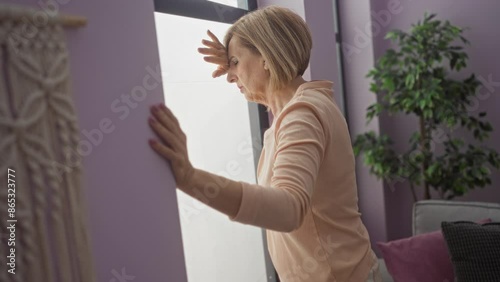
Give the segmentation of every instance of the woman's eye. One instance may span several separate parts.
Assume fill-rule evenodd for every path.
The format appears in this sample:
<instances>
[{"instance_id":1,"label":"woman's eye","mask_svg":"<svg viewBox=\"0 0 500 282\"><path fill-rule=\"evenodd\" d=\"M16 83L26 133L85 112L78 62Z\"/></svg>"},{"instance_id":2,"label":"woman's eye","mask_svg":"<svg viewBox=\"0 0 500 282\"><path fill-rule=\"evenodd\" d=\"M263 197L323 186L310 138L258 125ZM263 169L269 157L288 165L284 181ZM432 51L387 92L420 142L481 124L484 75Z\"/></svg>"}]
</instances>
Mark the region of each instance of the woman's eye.
<instances>
[{"instance_id":1,"label":"woman's eye","mask_svg":"<svg viewBox=\"0 0 500 282\"><path fill-rule=\"evenodd\" d=\"M233 65L237 65L238 61L234 60L232 62Z\"/></svg>"}]
</instances>

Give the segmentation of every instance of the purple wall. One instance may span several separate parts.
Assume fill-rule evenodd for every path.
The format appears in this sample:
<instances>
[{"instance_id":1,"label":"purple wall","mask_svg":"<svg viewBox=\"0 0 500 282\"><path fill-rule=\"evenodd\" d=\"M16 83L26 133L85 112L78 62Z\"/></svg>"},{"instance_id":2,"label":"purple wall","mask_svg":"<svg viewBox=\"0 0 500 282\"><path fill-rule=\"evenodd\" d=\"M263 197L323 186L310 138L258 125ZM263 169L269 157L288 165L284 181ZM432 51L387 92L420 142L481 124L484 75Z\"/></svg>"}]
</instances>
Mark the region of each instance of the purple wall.
<instances>
[{"instance_id":1,"label":"purple wall","mask_svg":"<svg viewBox=\"0 0 500 282\"><path fill-rule=\"evenodd\" d=\"M420 1L402 0L392 0L390 1L371 1L372 23L380 28L379 32L375 34L377 28L373 26L373 48L376 59L389 47L388 40L383 39L386 32L393 29L400 29L407 30L412 24L423 18L424 12L436 13L439 19L448 20L455 25L469 28L464 35L468 38L472 45L465 49L469 56L469 65L463 73L468 74L474 72L478 77L482 77L487 81L493 81L490 85L479 90L480 96L476 107L470 111L476 114L482 111L487 111L489 119L495 130L487 144L500 152L500 114L498 110L500 106L500 99L497 95L500 91L500 66L496 60L500 42L499 21L496 13L500 10L500 1L485 1L473 2L465 0ZM408 185L400 182L393 190L386 188L385 193L387 216L388 240L411 236L411 218L412 200ZM403 148L411 132L417 129L416 118L400 116L396 118L380 118L380 124L381 132L389 134L398 144L395 148ZM493 185L487 188L474 191L457 200L492 202L500 202L500 174L497 170L492 177ZM422 196L422 190L418 194Z\"/></svg>"},{"instance_id":2,"label":"purple wall","mask_svg":"<svg viewBox=\"0 0 500 282\"><path fill-rule=\"evenodd\" d=\"M90 231L98 281L121 281L113 272L121 274L124 267L127 275L135 276L134 281L187 281L175 189L175 184L168 165L149 148L146 140L154 135L146 123L149 112L149 105L163 101L163 93L158 74L151 75L157 70L159 62L153 14L153 1L100 1L96 0L84 1L58 0L60 10L66 13L84 16L88 19L87 27L67 31L74 94L81 132L81 147L84 158L84 186L87 203ZM29 0L9 0L8 3L25 4L38 8L41 1Z\"/></svg>"},{"instance_id":3,"label":"purple wall","mask_svg":"<svg viewBox=\"0 0 500 282\"><path fill-rule=\"evenodd\" d=\"M304 1L305 17L307 23L312 33L313 45L310 62L311 80L329 80L334 82L333 88L334 94L334 98L340 107L344 107L340 84L337 53L336 52L336 46L334 22L334 16L333 1L328 1L323 0L319 1Z\"/></svg>"},{"instance_id":4,"label":"purple wall","mask_svg":"<svg viewBox=\"0 0 500 282\"><path fill-rule=\"evenodd\" d=\"M374 119L370 124L366 126L365 111L368 106L376 101L376 96L369 92L369 81L365 76L374 63L370 30L364 27L369 26L370 4L366 1L341 1L339 9L343 44L345 92L351 137L354 141L355 136L363 132L372 130L378 133L378 119ZM385 241L387 237L386 232L384 189L382 183L369 173L368 168L363 165L362 159L357 157L357 179L359 198L359 206L363 216L363 220L370 234L373 249L378 253L375 242L380 241Z\"/></svg>"}]
</instances>

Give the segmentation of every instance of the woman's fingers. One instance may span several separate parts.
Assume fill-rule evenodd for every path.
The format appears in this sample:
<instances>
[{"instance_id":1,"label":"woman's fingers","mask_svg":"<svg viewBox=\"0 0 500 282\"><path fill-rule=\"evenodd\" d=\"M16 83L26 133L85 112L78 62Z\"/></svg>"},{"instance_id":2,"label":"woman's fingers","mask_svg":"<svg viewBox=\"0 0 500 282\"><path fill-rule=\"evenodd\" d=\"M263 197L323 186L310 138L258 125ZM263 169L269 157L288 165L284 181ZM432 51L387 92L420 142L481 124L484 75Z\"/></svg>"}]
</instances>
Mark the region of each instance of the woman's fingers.
<instances>
[{"instance_id":1,"label":"woman's fingers","mask_svg":"<svg viewBox=\"0 0 500 282\"><path fill-rule=\"evenodd\" d=\"M175 158L175 154L173 150L157 141L153 139L150 139L149 142L152 148L158 153L162 156L169 160L173 160Z\"/></svg>"},{"instance_id":2,"label":"woman's fingers","mask_svg":"<svg viewBox=\"0 0 500 282\"><path fill-rule=\"evenodd\" d=\"M163 104L160 104L159 109L159 113L164 114L174 123L178 131L181 131L180 125L177 118L176 119L175 115L171 112L172 111Z\"/></svg>"},{"instance_id":3,"label":"woman's fingers","mask_svg":"<svg viewBox=\"0 0 500 282\"><path fill-rule=\"evenodd\" d=\"M174 130L173 125L174 125L170 118L164 110L158 105L153 105L155 106L151 106L151 112L155 118L156 119L150 118L150 122L154 123L155 121L166 128L167 130L172 131Z\"/></svg>"},{"instance_id":4,"label":"woman's fingers","mask_svg":"<svg viewBox=\"0 0 500 282\"><path fill-rule=\"evenodd\" d=\"M212 40L212 41L220 45L222 45L222 44L216 36L209 30L207 30L208 37L209 36Z\"/></svg>"},{"instance_id":5,"label":"woman's fingers","mask_svg":"<svg viewBox=\"0 0 500 282\"><path fill-rule=\"evenodd\" d=\"M208 47L214 48L216 49L220 49L225 46L223 46L220 44L210 41L203 39L202 42L202 44Z\"/></svg>"},{"instance_id":6,"label":"woman's fingers","mask_svg":"<svg viewBox=\"0 0 500 282\"><path fill-rule=\"evenodd\" d=\"M214 56L205 56L204 59L207 62L216 64L227 67L228 65L228 63L227 58L223 58Z\"/></svg>"},{"instance_id":7,"label":"woman's fingers","mask_svg":"<svg viewBox=\"0 0 500 282\"><path fill-rule=\"evenodd\" d=\"M204 60L208 62L225 66L228 65L228 59L225 50L219 50L211 48L198 48L198 52L204 55L209 55L204 57Z\"/></svg>"},{"instance_id":8,"label":"woman's fingers","mask_svg":"<svg viewBox=\"0 0 500 282\"><path fill-rule=\"evenodd\" d=\"M205 55L212 55L222 57L226 57L226 53L225 50L219 50L212 48L198 48L198 52Z\"/></svg>"},{"instance_id":9,"label":"woman's fingers","mask_svg":"<svg viewBox=\"0 0 500 282\"><path fill-rule=\"evenodd\" d=\"M228 60L225 46L221 43L217 37L209 30L207 30L207 35L213 40L211 41L203 39L201 43L210 48L198 48L198 52L205 55L204 60L210 63L217 64L218 68L212 73L212 77L216 78L225 74L226 74L229 68Z\"/></svg>"},{"instance_id":10,"label":"woman's fingers","mask_svg":"<svg viewBox=\"0 0 500 282\"><path fill-rule=\"evenodd\" d=\"M216 70L212 73L212 77L215 78L216 78L223 75L227 73L227 71L223 71L218 69Z\"/></svg>"},{"instance_id":11,"label":"woman's fingers","mask_svg":"<svg viewBox=\"0 0 500 282\"><path fill-rule=\"evenodd\" d=\"M178 137L169 130L161 123L157 120L151 118L150 117L149 122L152 128L156 134L163 142L166 146L170 148L174 151L179 151L180 149L180 142L178 139Z\"/></svg>"},{"instance_id":12,"label":"woman's fingers","mask_svg":"<svg viewBox=\"0 0 500 282\"><path fill-rule=\"evenodd\" d=\"M160 109L157 107L153 107L152 111L155 118L150 118L149 122L151 126L157 135L170 147L175 151L183 151L182 141L178 139L183 137L179 130L178 121L170 116L168 114L165 110Z\"/></svg>"},{"instance_id":13,"label":"woman's fingers","mask_svg":"<svg viewBox=\"0 0 500 282\"><path fill-rule=\"evenodd\" d=\"M212 77L216 78L217 77L221 76L227 73L228 70L227 67L226 67L219 65L217 69L212 73Z\"/></svg>"}]
</instances>

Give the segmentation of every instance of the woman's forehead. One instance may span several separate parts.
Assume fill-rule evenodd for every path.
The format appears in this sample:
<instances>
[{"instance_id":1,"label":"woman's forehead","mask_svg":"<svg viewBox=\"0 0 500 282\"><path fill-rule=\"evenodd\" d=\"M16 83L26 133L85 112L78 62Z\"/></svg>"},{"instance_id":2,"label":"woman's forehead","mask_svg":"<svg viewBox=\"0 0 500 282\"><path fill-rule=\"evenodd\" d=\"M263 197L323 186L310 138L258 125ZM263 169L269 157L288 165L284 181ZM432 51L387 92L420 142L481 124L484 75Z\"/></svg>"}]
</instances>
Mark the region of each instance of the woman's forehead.
<instances>
[{"instance_id":1,"label":"woman's forehead","mask_svg":"<svg viewBox=\"0 0 500 282\"><path fill-rule=\"evenodd\" d=\"M233 37L229 42L228 47L228 56L230 57L235 54L239 53L239 49L241 48L241 45L238 38L237 37Z\"/></svg>"},{"instance_id":2,"label":"woman's forehead","mask_svg":"<svg viewBox=\"0 0 500 282\"><path fill-rule=\"evenodd\" d=\"M232 52L243 53L241 52L251 51L251 49L246 43L247 41L239 37L235 36L229 41L228 47L229 45L232 49Z\"/></svg>"},{"instance_id":3,"label":"woman's forehead","mask_svg":"<svg viewBox=\"0 0 500 282\"><path fill-rule=\"evenodd\" d=\"M228 46L227 54L229 58L232 56L239 56L254 55L254 54L251 49L250 49L246 46L243 44L241 39L235 36L229 41Z\"/></svg>"}]
</instances>

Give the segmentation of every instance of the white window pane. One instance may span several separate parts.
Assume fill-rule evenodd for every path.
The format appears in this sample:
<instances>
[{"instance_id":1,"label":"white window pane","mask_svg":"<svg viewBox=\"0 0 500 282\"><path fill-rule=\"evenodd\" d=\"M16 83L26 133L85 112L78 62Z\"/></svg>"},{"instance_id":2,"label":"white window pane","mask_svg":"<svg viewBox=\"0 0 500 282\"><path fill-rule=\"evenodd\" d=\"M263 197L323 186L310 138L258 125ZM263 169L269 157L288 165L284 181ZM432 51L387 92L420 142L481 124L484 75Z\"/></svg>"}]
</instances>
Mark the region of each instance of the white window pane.
<instances>
[{"instance_id":1,"label":"white window pane","mask_svg":"<svg viewBox=\"0 0 500 282\"><path fill-rule=\"evenodd\" d=\"M159 13L155 13L155 17L163 79L165 102L177 117L187 137L190 160L194 166L235 180L256 183L255 166L252 148L249 115L247 102L234 84L227 83L226 76L214 79L210 75L217 66L204 62L202 55L197 52L197 47L202 47L201 40L208 37L206 33L207 27L221 39L229 25L225 24ZM188 282L267 282L262 229L230 221L226 216L210 208L179 191L177 195L188 278Z\"/></svg>"},{"instance_id":2,"label":"white window pane","mask_svg":"<svg viewBox=\"0 0 500 282\"><path fill-rule=\"evenodd\" d=\"M208 0L208 1L217 3L222 4L233 7L238 8L244 9L248 9L246 1L238 0Z\"/></svg>"}]
</instances>

